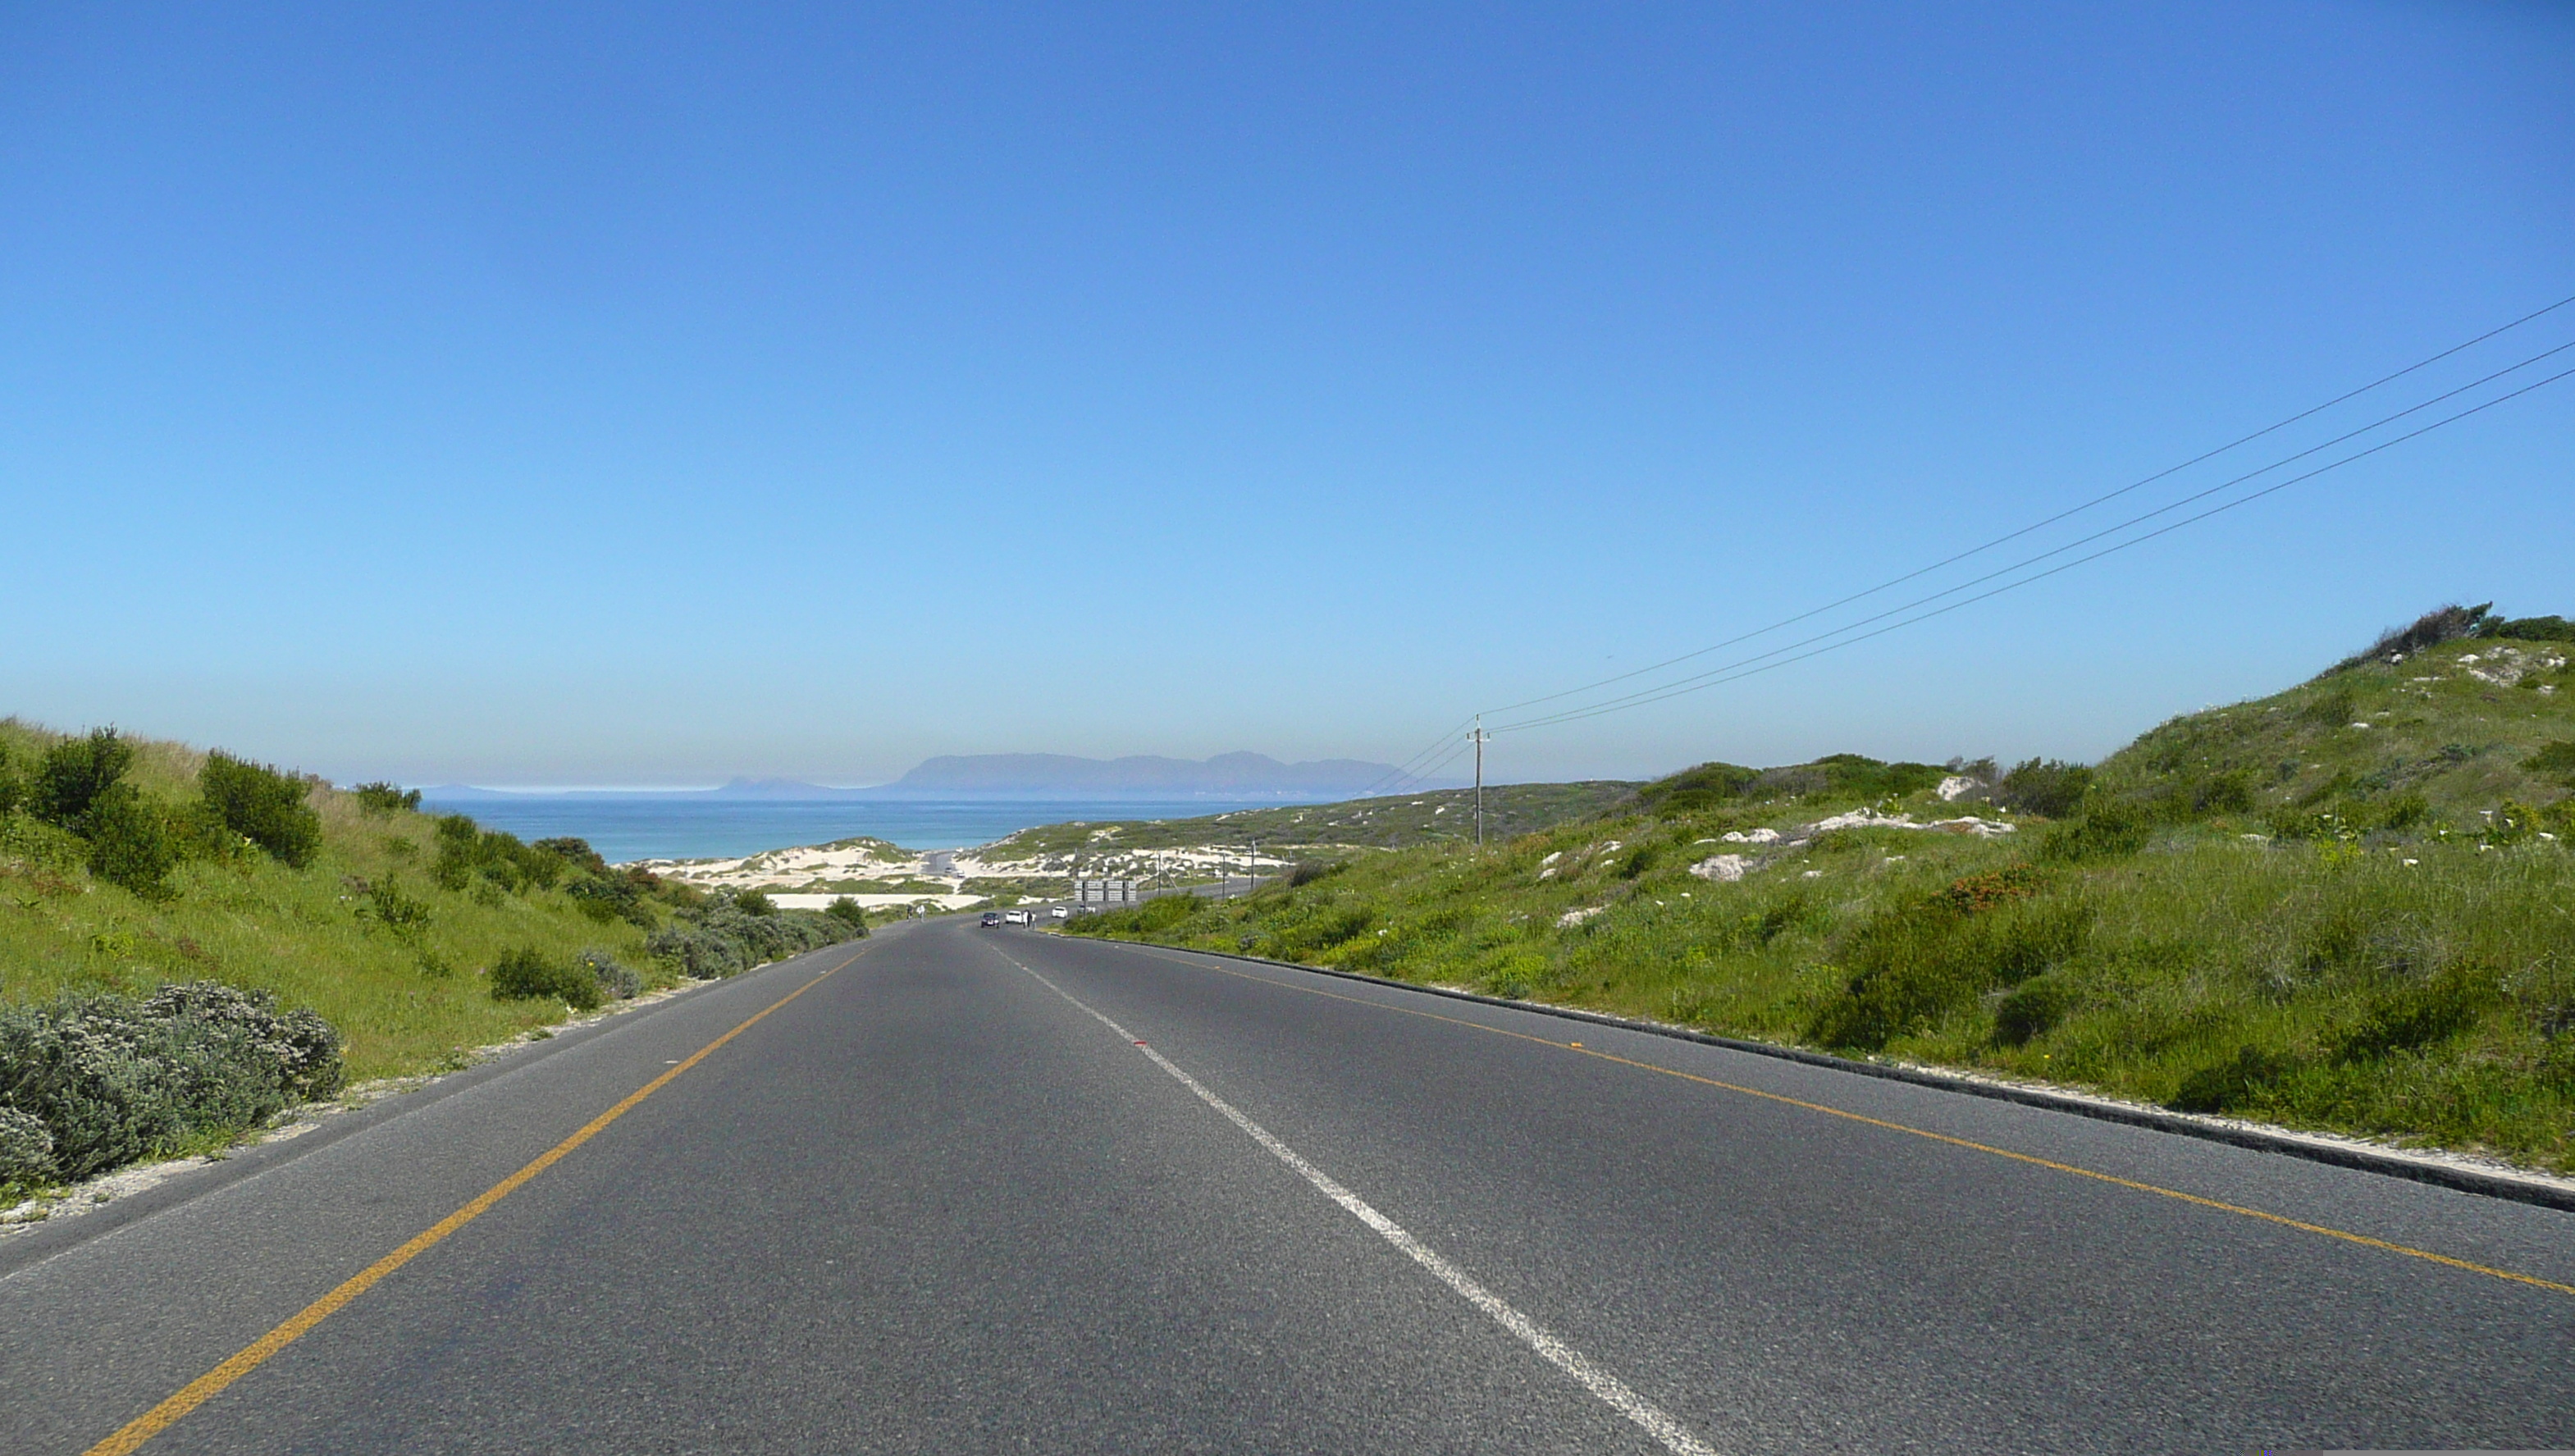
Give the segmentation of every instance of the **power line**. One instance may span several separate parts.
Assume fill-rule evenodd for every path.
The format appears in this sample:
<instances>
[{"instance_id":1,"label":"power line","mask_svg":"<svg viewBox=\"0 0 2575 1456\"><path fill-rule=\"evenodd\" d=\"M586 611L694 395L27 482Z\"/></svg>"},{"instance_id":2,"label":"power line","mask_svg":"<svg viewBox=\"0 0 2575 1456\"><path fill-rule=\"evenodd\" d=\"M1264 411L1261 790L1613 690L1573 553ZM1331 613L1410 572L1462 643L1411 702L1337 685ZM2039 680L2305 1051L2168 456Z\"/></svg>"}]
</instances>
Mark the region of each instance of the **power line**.
<instances>
[{"instance_id":1,"label":"power line","mask_svg":"<svg viewBox=\"0 0 2575 1456\"><path fill-rule=\"evenodd\" d=\"M1848 596L1701 649L1571 689L1488 710L1496 715L1580 695L1685 663L1816 617L1911 581L2040 530L2269 435L2575 303L2575 294L2560 300L2301 412L2185 461L1952 556Z\"/></svg>"},{"instance_id":2,"label":"power line","mask_svg":"<svg viewBox=\"0 0 2575 1456\"><path fill-rule=\"evenodd\" d=\"M2264 466L2176 500L2103 529L1977 577L1809 638L1677 681L1643 689L1612 699L1502 726L1496 732L1542 726L1559 721L1565 721L1647 701L1658 701L1663 690L1704 677L1727 673L1736 668L1834 637L1956 594L2106 538L2259 477L2502 378L2575 347L2575 341L2570 341L2412 406L2396 412ZM2488 404L2498 403L2526 390L2502 396ZM1691 656L1703 656L1706 650ZM2413 434L2398 438L2411 439Z\"/></svg>"},{"instance_id":3,"label":"power line","mask_svg":"<svg viewBox=\"0 0 2575 1456\"><path fill-rule=\"evenodd\" d=\"M2575 375L2570 369L2531 384L2297 476L2276 483L2145 534L1983 593L1844 640L1765 664L1760 660L1849 632L1848 627L1736 664L1744 670L1718 669L1694 679L1687 679L1635 699L1506 726L1494 731L1532 728L1581 720L1686 695L1767 672L1863 642L2027 586L2230 511ZM1937 600L1938 593L1915 604Z\"/></svg>"},{"instance_id":4,"label":"power line","mask_svg":"<svg viewBox=\"0 0 2575 1456\"><path fill-rule=\"evenodd\" d=\"M1453 728L1442 733L1423 748L1363 787L1354 797L1363 798L1376 795L1381 789L1390 792L1403 791L1399 788L1388 789L1386 785L1420 778L1442 765L1434 765L1417 773L1412 771L1413 765L1451 742L1457 734L1469 726L1469 720L1460 723Z\"/></svg>"}]
</instances>

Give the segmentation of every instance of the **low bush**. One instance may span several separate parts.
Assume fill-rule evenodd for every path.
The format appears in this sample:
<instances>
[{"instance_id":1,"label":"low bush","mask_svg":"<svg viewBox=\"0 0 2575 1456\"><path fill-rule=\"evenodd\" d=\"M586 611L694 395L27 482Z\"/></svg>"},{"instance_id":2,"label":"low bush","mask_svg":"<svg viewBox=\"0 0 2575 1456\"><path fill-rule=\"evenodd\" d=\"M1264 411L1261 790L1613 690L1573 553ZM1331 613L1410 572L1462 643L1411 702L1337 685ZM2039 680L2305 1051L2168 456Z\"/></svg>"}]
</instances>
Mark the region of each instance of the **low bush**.
<instances>
[{"instance_id":1,"label":"low bush","mask_svg":"<svg viewBox=\"0 0 2575 1456\"><path fill-rule=\"evenodd\" d=\"M1962 1008L1991 987L2018 985L2068 959L2081 949L2090 929L2091 915L2082 905L1984 899L1980 909L1960 909L1960 901L1946 892L1871 915L1843 940L1841 961L1850 974L1840 994L1825 1002L1810 1031L1821 1044L1871 1051Z\"/></svg>"},{"instance_id":2,"label":"low bush","mask_svg":"<svg viewBox=\"0 0 2575 1456\"><path fill-rule=\"evenodd\" d=\"M116 995L62 998L46 1004L0 1006L0 1106L21 1115L0 1126L0 1142L14 1148L22 1166L0 1180L80 1179L184 1143L246 1130L293 1102L337 1091L345 1069L335 1029L309 1011L279 1012L271 994L205 981L168 985L142 999ZM25 1165L40 1152L51 1167ZM42 1125L42 1139L26 1128L30 1119Z\"/></svg>"},{"instance_id":3,"label":"low bush","mask_svg":"<svg viewBox=\"0 0 2575 1456\"><path fill-rule=\"evenodd\" d=\"M2522 762L2522 767L2527 771L2548 776L2570 787L2575 787L2575 739L2563 739L2548 743Z\"/></svg>"},{"instance_id":4,"label":"low bush","mask_svg":"<svg viewBox=\"0 0 2575 1456\"><path fill-rule=\"evenodd\" d=\"M2203 1113L2227 1112L2247 1108L2301 1069L2301 1063L2286 1051L2246 1044L2230 1057L2204 1066L2187 1075L2167 1104L2176 1110Z\"/></svg>"},{"instance_id":5,"label":"low bush","mask_svg":"<svg viewBox=\"0 0 2575 1456\"><path fill-rule=\"evenodd\" d=\"M2012 863L1993 870L1957 878L1938 897L1954 911L1964 914L1990 909L2012 900L2029 898L2041 888L2043 881L2038 871L2028 863Z\"/></svg>"},{"instance_id":6,"label":"low bush","mask_svg":"<svg viewBox=\"0 0 2575 1456\"><path fill-rule=\"evenodd\" d=\"M2468 967L2454 966L2423 980L2394 987L2373 998L2361 1018L2334 1040L2334 1059L2345 1063L2381 1057L2393 1052L2414 1051L2473 1028L2488 1010L2505 1001L2499 981L2490 975L2480 976Z\"/></svg>"},{"instance_id":7,"label":"low bush","mask_svg":"<svg viewBox=\"0 0 2575 1456\"><path fill-rule=\"evenodd\" d=\"M378 812L398 812L418 809L422 799L421 790L416 788L406 789L387 781L374 781L356 785L351 791L363 808Z\"/></svg>"},{"instance_id":8,"label":"low bush","mask_svg":"<svg viewBox=\"0 0 2575 1456\"><path fill-rule=\"evenodd\" d=\"M2064 862L2082 862L2130 855L2142 848L2154 829L2155 817L2148 806L2095 791L2085 798L2078 817L2051 825L2041 842L2041 857Z\"/></svg>"},{"instance_id":9,"label":"low bush","mask_svg":"<svg viewBox=\"0 0 2575 1456\"><path fill-rule=\"evenodd\" d=\"M208 753L199 774L199 792L223 824L259 846L277 860L295 868L307 867L321 850L322 828L319 814L307 800L310 786L304 778L218 750Z\"/></svg>"},{"instance_id":10,"label":"low bush","mask_svg":"<svg viewBox=\"0 0 2575 1456\"><path fill-rule=\"evenodd\" d=\"M2575 643L2575 623L2561 616L2543 616L2513 620L2490 619L2482 624L2475 635L2479 637L2526 641Z\"/></svg>"},{"instance_id":11,"label":"low bush","mask_svg":"<svg viewBox=\"0 0 2575 1456\"><path fill-rule=\"evenodd\" d=\"M112 788L120 784L133 761L134 749L112 727L94 729L85 736L65 738L48 747L40 758L27 789L27 807L39 819L80 833L95 803Z\"/></svg>"},{"instance_id":12,"label":"low bush","mask_svg":"<svg viewBox=\"0 0 2575 1456\"><path fill-rule=\"evenodd\" d=\"M602 923L621 918L649 930L657 923L641 885L632 877L611 872L584 872L577 874L564 885L565 891L585 913Z\"/></svg>"},{"instance_id":13,"label":"low bush","mask_svg":"<svg viewBox=\"0 0 2575 1456\"><path fill-rule=\"evenodd\" d=\"M1994 1031L1996 1040L2007 1046L2021 1046L2053 1029L2073 1008L2078 999L2077 989L2066 977L2055 973L2042 973L2009 990L1996 1005Z\"/></svg>"},{"instance_id":14,"label":"low bush","mask_svg":"<svg viewBox=\"0 0 2575 1456\"><path fill-rule=\"evenodd\" d=\"M2053 818L2063 818L2078 809L2094 778L2093 768L2068 761L2032 757L2014 766L1995 787L1991 799L1997 806Z\"/></svg>"},{"instance_id":15,"label":"low bush","mask_svg":"<svg viewBox=\"0 0 2575 1456\"><path fill-rule=\"evenodd\" d=\"M52 1135L40 1118L15 1108L0 1106L0 1190L17 1191L53 1182L59 1174Z\"/></svg>"},{"instance_id":16,"label":"low bush","mask_svg":"<svg viewBox=\"0 0 2575 1456\"><path fill-rule=\"evenodd\" d=\"M552 836L534 840L528 847L534 850L555 855L575 869L602 876L611 876L615 871L585 838L575 836Z\"/></svg>"},{"instance_id":17,"label":"low bush","mask_svg":"<svg viewBox=\"0 0 2575 1456\"><path fill-rule=\"evenodd\" d=\"M2439 644L2479 634L2491 617L2491 603L2468 609L2451 603L2426 614L2408 627L2386 631L2370 648L2341 662L2333 671L2338 672L2372 661L2383 662L2412 655Z\"/></svg>"},{"instance_id":18,"label":"low bush","mask_svg":"<svg viewBox=\"0 0 2575 1456\"><path fill-rule=\"evenodd\" d=\"M847 895L837 896L827 904L823 913L840 921L851 929L856 937L864 937L867 933L866 910L857 900Z\"/></svg>"},{"instance_id":19,"label":"low bush","mask_svg":"<svg viewBox=\"0 0 2575 1456\"><path fill-rule=\"evenodd\" d=\"M511 893L554 887L564 879L570 866L562 856L530 846L506 831L485 831L468 816L451 813L434 821L438 850L431 873L443 889L465 890L480 882Z\"/></svg>"},{"instance_id":20,"label":"low bush","mask_svg":"<svg viewBox=\"0 0 2575 1456\"><path fill-rule=\"evenodd\" d=\"M355 913L362 918L374 920L402 939L413 939L428 928L433 918L428 903L406 894L391 876L368 884Z\"/></svg>"},{"instance_id":21,"label":"low bush","mask_svg":"<svg viewBox=\"0 0 2575 1456\"><path fill-rule=\"evenodd\" d=\"M589 967L573 958L553 956L535 947L521 947L504 953L489 971L491 994L499 1000L558 998L575 1010L591 1010L602 1004L604 993L600 980Z\"/></svg>"},{"instance_id":22,"label":"low bush","mask_svg":"<svg viewBox=\"0 0 2575 1456\"><path fill-rule=\"evenodd\" d=\"M88 844L87 865L98 877L148 899L166 899L174 892L168 878L182 858L181 841L166 810L123 782L112 784L89 802L78 824Z\"/></svg>"},{"instance_id":23,"label":"low bush","mask_svg":"<svg viewBox=\"0 0 2575 1456\"><path fill-rule=\"evenodd\" d=\"M755 888L740 891L734 897L734 905L745 914L759 916L768 916L776 914L778 908L773 900L762 890Z\"/></svg>"},{"instance_id":24,"label":"low bush","mask_svg":"<svg viewBox=\"0 0 2575 1456\"><path fill-rule=\"evenodd\" d=\"M620 963L606 949L588 948L577 953L576 960L593 975L603 995L613 999L632 999L643 988L643 977L639 972Z\"/></svg>"},{"instance_id":25,"label":"low bush","mask_svg":"<svg viewBox=\"0 0 2575 1456\"><path fill-rule=\"evenodd\" d=\"M865 930L824 912L777 910L765 915L748 913L732 900L711 900L702 905L682 909L675 922L654 933L647 941L648 951L674 969L696 978L723 978L760 964L860 937Z\"/></svg>"},{"instance_id":26,"label":"low bush","mask_svg":"<svg viewBox=\"0 0 2575 1456\"><path fill-rule=\"evenodd\" d=\"M1647 812L1664 816L1700 811L1741 801L1825 794L1868 800L1921 791L1935 786L1949 771L1940 765L1884 761L1854 753L1837 753L1799 764L1760 770L1724 762L1705 763L1642 786L1637 801Z\"/></svg>"}]
</instances>

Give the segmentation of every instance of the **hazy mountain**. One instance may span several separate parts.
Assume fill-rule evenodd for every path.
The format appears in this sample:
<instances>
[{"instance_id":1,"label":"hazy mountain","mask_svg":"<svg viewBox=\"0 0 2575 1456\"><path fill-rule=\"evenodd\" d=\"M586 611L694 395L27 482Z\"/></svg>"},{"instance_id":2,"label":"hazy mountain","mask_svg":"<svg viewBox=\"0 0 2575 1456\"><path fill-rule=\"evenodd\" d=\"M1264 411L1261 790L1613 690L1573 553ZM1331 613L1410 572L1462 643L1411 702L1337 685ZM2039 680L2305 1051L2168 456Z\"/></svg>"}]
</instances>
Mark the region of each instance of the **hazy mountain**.
<instances>
[{"instance_id":1,"label":"hazy mountain","mask_svg":"<svg viewBox=\"0 0 2575 1456\"><path fill-rule=\"evenodd\" d=\"M1261 753L1234 751L1202 761L1143 755L1104 760L1057 754L1018 753L934 756L893 782L868 791L871 796L933 797L996 797L1161 798L1201 796L1230 797L1328 798L1355 794L1395 775L1390 765L1342 758L1287 764Z\"/></svg>"},{"instance_id":2,"label":"hazy mountain","mask_svg":"<svg viewBox=\"0 0 2575 1456\"><path fill-rule=\"evenodd\" d=\"M933 756L892 783L860 788L826 786L792 779L738 777L719 787L703 789L582 789L539 793L451 784L423 789L426 802L451 804L542 797L820 801L874 798L993 798L1160 799L1193 798L1320 800L1351 796L1378 786L1395 775L1390 765L1341 758L1288 764L1261 753L1235 751L1202 761L1147 755L1104 760L1069 755L1026 753Z\"/></svg>"}]
</instances>

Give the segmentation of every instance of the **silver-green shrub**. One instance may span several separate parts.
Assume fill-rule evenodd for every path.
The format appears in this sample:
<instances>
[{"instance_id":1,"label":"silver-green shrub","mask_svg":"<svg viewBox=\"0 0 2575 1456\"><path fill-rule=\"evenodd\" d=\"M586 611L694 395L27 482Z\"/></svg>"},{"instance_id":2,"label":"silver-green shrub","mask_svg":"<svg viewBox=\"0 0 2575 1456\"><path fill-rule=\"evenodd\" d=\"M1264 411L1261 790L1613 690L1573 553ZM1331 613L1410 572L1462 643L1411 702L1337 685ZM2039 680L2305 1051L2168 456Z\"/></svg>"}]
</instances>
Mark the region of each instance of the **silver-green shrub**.
<instances>
[{"instance_id":1,"label":"silver-green shrub","mask_svg":"<svg viewBox=\"0 0 2575 1456\"><path fill-rule=\"evenodd\" d=\"M701 907L683 911L679 921L655 933L646 944L652 954L694 978L726 977L757 965L859 937L865 930L822 912L772 909L769 913L751 913L729 900L714 900Z\"/></svg>"},{"instance_id":2,"label":"silver-green shrub","mask_svg":"<svg viewBox=\"0 0 2575 1456\"><path fill-rule=\"evenodd\" d=\"M52 1136L40 1119L14 1108L0 1107L0 1187L25 1187L53 1181L58 1175Z\"/></svg>"},{"instance_id":3,"label":"silver-green shrub","mask_svg":"<svg viewBox=\"0 0 2575 1456\"><path fill-rule=\"evenodd\" d=\"M631 999L642 990L643 979L639 972L618 962L607 950L590 948L579 952L576 958L596 979L604 995L616 999Z\"/></svg>"},{"instance_id":4,"label":"silver-green shrub","mask_svg":"<svg viewBox=\"0 0 2575 1456\"><path fill-rule=\"evenodd\" d=\"M90 1176L206 1133L248 1129L297 1100L334 1093L345 1075L337 1031L311 1011L279 1011L271 994L207 981L169 985L142 999L118 995L66 996L46 1004L0 1007L0 1105L43 1125L56 1175L70 1180Z\"/></svg>"}]
</instances>

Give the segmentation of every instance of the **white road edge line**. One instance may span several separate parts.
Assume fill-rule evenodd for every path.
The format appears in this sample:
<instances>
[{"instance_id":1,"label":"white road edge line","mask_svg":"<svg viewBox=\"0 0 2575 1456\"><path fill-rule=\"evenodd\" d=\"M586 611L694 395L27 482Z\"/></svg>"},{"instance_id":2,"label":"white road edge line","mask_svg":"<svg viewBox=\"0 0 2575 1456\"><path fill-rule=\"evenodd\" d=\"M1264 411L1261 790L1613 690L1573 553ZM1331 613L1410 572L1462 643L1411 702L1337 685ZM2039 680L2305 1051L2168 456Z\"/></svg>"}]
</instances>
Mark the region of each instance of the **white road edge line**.
<instances>
[{"instance_id":1,"label":"white road edge line","mask_svg":"<svg viewBox=\"0 0 2575 1456\"><path fill-rule=\"evenodd\" d=\"M1116 1033L1317 1189L1612 1408L1646 1431L1676 1456L1715 1456L1714 1451L1674 1418L1520 1312L1325 1173L1123 1026L1070 993L1050 979L995 947L1004 959Z\"/></svg>"}]
</instances>

